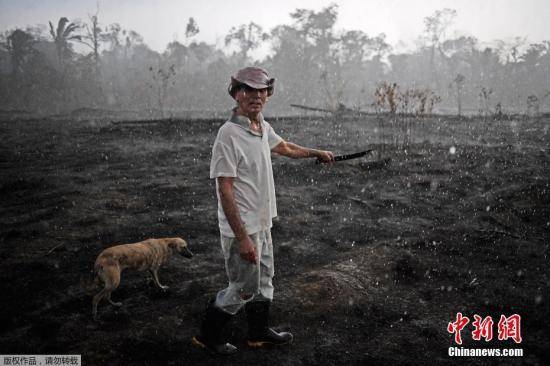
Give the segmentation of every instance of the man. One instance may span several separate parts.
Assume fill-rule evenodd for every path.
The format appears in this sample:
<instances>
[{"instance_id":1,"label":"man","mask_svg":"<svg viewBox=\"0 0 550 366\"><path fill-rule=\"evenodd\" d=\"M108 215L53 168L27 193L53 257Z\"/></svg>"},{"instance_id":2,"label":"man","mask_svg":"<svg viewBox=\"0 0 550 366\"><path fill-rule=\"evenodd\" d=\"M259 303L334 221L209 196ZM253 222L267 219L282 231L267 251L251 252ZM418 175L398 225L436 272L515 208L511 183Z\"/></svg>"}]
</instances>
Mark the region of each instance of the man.
<instances>
[{"instance_id":1,"label":"man","mask_svg":"<svg viewBox=\"0 0 550 366\"><path fill-rule=\"evenodd\" d=\"M322 162L329 163L335 161L331 152L306 148L283 140L263 118L262 111L268 99L274 92L274 79L269 77L265 70L255 67L248 67L238 71L231 81L228 91L237 104L230 119L220 127L213 146L209 177L216 180L218 215L222 249L229 282L229 286L218 293L215 299L208 304L199 335L193 338L193 343L220 355L230 355L237 351L236 347L221 340L220 335L225 324L244 306L248 322L248 346L260 347L266 344L282 345L292 342L292 334L285 332L278 333L268 326L269 309L273 296L272 278L274 274L273 249L271 237L272 218L277 216L274 185L271 161L271 152L293 158L316 158Z\"/></svg>"}]
</instances>

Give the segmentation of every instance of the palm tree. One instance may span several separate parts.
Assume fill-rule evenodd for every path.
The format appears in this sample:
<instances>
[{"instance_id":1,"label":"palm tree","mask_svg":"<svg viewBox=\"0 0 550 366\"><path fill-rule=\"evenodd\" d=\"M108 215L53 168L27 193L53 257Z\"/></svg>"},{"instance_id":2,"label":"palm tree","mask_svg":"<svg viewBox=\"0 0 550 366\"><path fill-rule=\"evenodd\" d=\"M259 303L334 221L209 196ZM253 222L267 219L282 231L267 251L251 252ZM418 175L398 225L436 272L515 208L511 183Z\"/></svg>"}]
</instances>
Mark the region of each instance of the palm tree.
<instances>
[{"instance_id":1,"label":"palm tree","mask_svg":"<svg viewBox=\"0 0 550 366\"><path fill-rule=\"evenodd\" d=\"M49 22L50 28L50 33L53 38L57 51L59 64L63 72L65 68L65 60L70 57L71 49L69 41L75 40L82 41L82 36L73 34L80 26L75 23L69 23L69 21L65 16L59 19L58 25L56 30L51 21Z\"/></svg>"}]
</instances>

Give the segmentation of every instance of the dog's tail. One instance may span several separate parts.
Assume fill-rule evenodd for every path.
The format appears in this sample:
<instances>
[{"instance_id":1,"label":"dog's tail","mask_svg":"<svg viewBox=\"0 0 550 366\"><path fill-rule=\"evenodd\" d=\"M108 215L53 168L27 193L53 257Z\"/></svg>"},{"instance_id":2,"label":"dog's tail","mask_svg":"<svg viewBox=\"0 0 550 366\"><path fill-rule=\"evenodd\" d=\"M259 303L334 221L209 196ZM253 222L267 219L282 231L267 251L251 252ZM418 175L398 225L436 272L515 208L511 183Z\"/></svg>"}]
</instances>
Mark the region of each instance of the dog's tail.
<instances>
[{"instance_id":1,"label":"dog's tail","mask_svg":"<svg viewBox=\"0 0 550 366\"><path fill-rule=\"evenodd\" d=\"M95 270L90 271L90 275L81 277L80 282L80 284L82 288L87 295L91 296L95 294L99 288L100 284L100 279L98 275L97 274L97 268L93 269Z\"/></svg>"}]
</instances>

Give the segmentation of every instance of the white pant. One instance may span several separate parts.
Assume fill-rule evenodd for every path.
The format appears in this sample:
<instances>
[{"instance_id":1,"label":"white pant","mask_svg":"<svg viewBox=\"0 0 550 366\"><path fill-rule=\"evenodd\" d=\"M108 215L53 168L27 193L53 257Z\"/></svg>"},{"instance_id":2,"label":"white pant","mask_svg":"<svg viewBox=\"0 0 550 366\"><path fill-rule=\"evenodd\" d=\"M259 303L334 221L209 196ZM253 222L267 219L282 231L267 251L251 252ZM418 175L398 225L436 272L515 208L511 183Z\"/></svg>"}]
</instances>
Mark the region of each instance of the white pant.
<instances>
[{"instance_id":1,"label":"white pant","mask_svg":"<svg viewBox=\"0 0 550 366\"><path fill-rule=\"evenodd\" d=\"M254 264L241 258L239 254L239 245L235 238L227 237L221 234L221 244L225 261L225 266L229 282L228 287L218 292L216 299L215 306L230 314L236 314L248 301L272 301L274 288L272 284L272 279L274 275L274 270L273 247L270 228L250 235L251 240L255 244L257 257L260 259L259 264Z\"/></svg>"}]
</instances>

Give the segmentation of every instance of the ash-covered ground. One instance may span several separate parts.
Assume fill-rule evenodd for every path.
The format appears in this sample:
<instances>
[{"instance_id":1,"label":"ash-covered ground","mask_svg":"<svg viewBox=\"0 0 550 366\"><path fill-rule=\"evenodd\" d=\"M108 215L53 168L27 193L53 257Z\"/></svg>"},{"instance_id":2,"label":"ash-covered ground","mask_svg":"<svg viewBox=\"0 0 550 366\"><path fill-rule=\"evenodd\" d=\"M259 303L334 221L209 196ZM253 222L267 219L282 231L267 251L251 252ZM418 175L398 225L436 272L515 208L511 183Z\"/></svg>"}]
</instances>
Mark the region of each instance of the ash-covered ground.
<instances>
[{"instance_id":1,"label":"ash-covered ground","mask_svg":"<svg viewBox=\"0 0 550 366\"><path fill-rule=\"evenodd\" d=\"M294 332L294 344L277 349L251 350L245 346L245 317L239 314L226 333L229 339L242 350L224 364L338 365L343 364L520 364L543 365L550 358L548 249L550 241L550 119L481 121L434 118L415 123L413 143L406 149L380 139L379 121L372 117L351 120L312 118L270 119L274 128L286 140L343 154L374 147L376 153L364 159L339 162L331 167L273 156L279 216L273 227L276 269L272 324ZM171 365L220 365L220 361L191 346L190 339L196 333L206 301L226 284L218 234L214 182L208 178L211 145L221 121L168 121L125 123L55 119L18 120L11 118L0 122L1 207L0 236L0 294L0 350L2 354L81 354L84 365L166 364ZM160 270L160 279L171 288L166 294L156 289L147 273L125 270L120 288L113 293L113 299L124 303L120 309L101 303L97 323L91 319L91 298L81 289L81 280L89 277L96 255L109 246L151 238L179 236L187 240L196 255L193 259L174 258ZM465 348L523 348L523 358L448 357L448 348L456 345L446 328L459 311L471 320L462 332ZM497 338L500 315L520 314L522 343ZM493 341L472 340L474 314L493 317Z\"/></svg>"}]
</instances>

